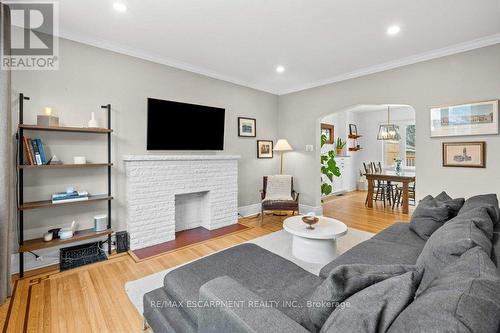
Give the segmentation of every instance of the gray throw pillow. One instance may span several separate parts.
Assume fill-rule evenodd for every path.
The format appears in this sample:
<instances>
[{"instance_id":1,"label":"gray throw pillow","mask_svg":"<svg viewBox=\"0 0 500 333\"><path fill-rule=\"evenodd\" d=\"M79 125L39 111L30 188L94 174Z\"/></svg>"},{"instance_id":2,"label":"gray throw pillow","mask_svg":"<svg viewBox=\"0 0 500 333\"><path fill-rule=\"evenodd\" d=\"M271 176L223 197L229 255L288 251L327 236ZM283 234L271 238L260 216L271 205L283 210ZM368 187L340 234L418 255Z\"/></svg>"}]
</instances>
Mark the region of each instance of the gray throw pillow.
<instances>
[{"instance_id":1,"label":"gray throw pillow","mask_svg":"<svg viewBox=\"0 0 500 333\"><path fill-rule=\"evenodd\" d=\"M493 233L493 225L490 217L485 207L479 207L460 215L449 221L432 235L426 243L416 262L417 265L424 268L424 275L417 291L417 295L421 294L429 285L432 280L444 269L449 265L454 263L460 256L468 250L476 246L480 247L489 255L491 254Z\"/></svg>"},{"instance_id":2,"label":"gray throw pillow","mask_svg":"<svg viewBox=\"0 0 500 333\"><path fill-rule=\"evenodd\" d=\"M370 286L357 293L345 300L345 307L335 309L326 322L320 332L327 332L331 333L344 332L385 332L402 311L412 302L416 290L422 275L422 270L406 272L401 275L392 277Z\"/></svg>"},{"instance_id":3,"label":"gray throw pillow","mask_svg":"<svg viewBox=\"0 0 500 333\"><path fill-rule=\"evenodd\" d=\"M460 209L459 214L465 213L475 208L482 207L486 207L491 218L494 224L499 223L500 217L500 211L498 199L496 194L487 194L483 195L478 195L470 198L466 200L462 208Z\"/></svg>"},{"instance_id":4,"label":"gray throw pillow","mask_svg":"<svg viewBox=\"0 0 500 333\"><path fill-rule=\"evenodd\" d=\"M351 265L342 265L335 268L322 283L318 286L309 299L308 306L309 317L316 331L319 331L332 312L346 299L361 290L381 281L391 277L403 274L407 272L416 270L418 266L410 265L381 265L353 264Z\"/></svg>"},{"instance_id":5,"label":"gray throw pillow","mask_svg":"<svg viewBox=\"0 0 500 333\"><path fill-rule=\"evenodd\" d=\"M420 236L422 239L427 240L432 234L435 231L443 225L450 217L450 209L446 204L433 198L432 196L428 195L421 200L412 215L409 228Z\"/></svg>"},{"instance_id":6,"label":"gray throw pillow","mask_svg":"<svg viewBox=\"0 0 500 333\"><path fill-rule=\"evenodd\" d=\"M456 216L464 204L466 199L462 198L458 198L454 199L449 196L445 191L444 191L439 194L439 195L435 197L435 199L445 204L449 209L449 218L452 218Z\"/></svg>"},{"instance_id":7,"label":"gray throw pillow","mask_svg":"<svg viewBox=\"0 0 500 333\"><path fill-rule=\"evenodd\" d=\"M496 272L496 267L485 252L479 247L474 247L466 252L452 265L443 270L426 291L417 297L396 319L390 327L388 332L392 333L407 332L466 332L496 333L500 323L500 277Z\"/></svg>"}]
</instances>

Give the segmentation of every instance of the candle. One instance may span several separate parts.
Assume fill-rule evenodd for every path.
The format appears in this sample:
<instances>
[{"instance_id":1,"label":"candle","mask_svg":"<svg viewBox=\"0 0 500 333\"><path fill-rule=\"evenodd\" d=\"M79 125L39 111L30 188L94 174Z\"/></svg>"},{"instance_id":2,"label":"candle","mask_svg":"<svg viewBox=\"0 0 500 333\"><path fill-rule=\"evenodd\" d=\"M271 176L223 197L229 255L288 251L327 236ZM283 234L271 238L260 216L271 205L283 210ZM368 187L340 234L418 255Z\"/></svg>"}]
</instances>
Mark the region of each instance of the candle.
<instances>
[{"instance_id":1,"label":"candle","mask_svg":"<svg viewBox=\"0 0 500 333\"><path fill-rule=\"evenodd\" d=\"M52 108L50 107L45 107L44 110L44 115L51 116L52 114Z\"/></svg>"}]
</instances>

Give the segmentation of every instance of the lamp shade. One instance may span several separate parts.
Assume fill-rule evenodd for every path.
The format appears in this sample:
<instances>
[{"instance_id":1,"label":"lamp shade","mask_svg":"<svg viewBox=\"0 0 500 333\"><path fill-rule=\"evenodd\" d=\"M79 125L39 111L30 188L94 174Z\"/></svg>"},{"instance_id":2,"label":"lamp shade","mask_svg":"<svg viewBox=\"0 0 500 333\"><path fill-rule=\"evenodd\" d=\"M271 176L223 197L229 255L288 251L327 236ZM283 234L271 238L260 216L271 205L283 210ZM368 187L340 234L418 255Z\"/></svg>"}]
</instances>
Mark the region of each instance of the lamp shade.
<instances>
[{"instance_id":1,"label":"lamp shade","mask_svg":"<svg viewBox=\"0 0 500 333\"><path fill-rule=\"evenodd\" d=\"M401 137L399 133L399 126L398 126L394 124L384 124L379 126L379 130L377 138L377 140L398 141L402 138Z\"/></svg>"},{"instance_id":2,"label":"lamp shade","mask_svg":"<svg viewBox=\"0 0 500 333\"><path fill-rule=\"evenodd\" d=\"M292 151L293 149L286 139L279 139L274 147L274 151L282 152L287 151Z\"/></svg>"}]
</instances>

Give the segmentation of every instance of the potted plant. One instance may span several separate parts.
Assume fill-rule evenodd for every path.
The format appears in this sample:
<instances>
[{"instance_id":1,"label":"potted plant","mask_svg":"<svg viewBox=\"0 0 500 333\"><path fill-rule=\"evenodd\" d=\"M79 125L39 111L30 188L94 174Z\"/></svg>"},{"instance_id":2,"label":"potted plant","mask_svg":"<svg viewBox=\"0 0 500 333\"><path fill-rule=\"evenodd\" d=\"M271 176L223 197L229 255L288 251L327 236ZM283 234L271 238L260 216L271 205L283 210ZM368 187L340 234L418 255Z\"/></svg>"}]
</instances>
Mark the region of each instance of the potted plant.
<instances>
[{"instance_id":1,"label":"potted plant","mask_svg":"<svg viewBox=\"0 0 500 333\"><path fill-rule=\"evenodd\" d=\"M331 150L321 155L321 172L325 179L322 178L321 191L323 196L331 194L333 190L333 177L340 177L341 173L340 174L340 169L337 165L335 159L335 154L333 150ZM321 135L321 148L327 143L327 139L326 135ZM326 181L328 178L329 182Z\"/></svg>"},{"instance_id":2,"label":"potted plant","mask_svg":"<svg viewBox=\"0 0 500 333\"><path fill-rule=\"evenodd\" d=\"M338 155L342 155L343 148L345 147L346 143L346 141L343 141L339 136L336 141L336 154Z\"/></svg>"}]
</instances>

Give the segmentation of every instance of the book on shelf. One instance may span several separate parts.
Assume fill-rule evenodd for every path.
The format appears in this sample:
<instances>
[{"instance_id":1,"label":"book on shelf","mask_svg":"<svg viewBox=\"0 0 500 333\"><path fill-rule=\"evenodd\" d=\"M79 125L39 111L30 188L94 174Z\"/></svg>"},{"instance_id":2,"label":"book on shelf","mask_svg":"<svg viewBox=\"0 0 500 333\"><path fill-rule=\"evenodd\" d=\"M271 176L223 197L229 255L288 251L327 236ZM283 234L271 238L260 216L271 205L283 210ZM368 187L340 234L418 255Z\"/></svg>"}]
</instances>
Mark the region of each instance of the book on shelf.
<instances>
[{"instance_id":1,"label":"book on shelf","mask_svg":"<svg viewBox=\"0 0 500 333\"><path fill-rule=\"evenodd\" d=\"M43 144L41 139L37 138L35 141L40 155L41 161L42 164L45 165L47 164L46 159L45 152L44 154Z\"/></svg>"},{"instance_id":2,"label":"book on shelf","mask_svg":"<svg viewBox=\"0 0 500 333\"><path fill-rule=\"evenodd\" d=\"M54 200L53 198L52 203L55 204L66 203L71 202L84 201L89 200L89 197L87 196L83 197L78 197L66 199L62 199Z\"/></svg>"},{"instance_id":3,"label":"book on shelf","mask_svg":"<svg viewBox=\"0 0 500 333\"><path fill-rule=\"evenodd\" d=\"M46 165L47 161L44 148L43 149L43 144L42 140L38 138L36 139L31 139L28 137L24 136L23 141L24 151L26 155L26 160L25 165Z\"/></svg>"},{"instance_id":4,"label":"book on shelf","mask_svg":"<svg viewBox=\"0 0 500 333\"><path fill-rule=\"evenodd\" d=\"M77 201L81 201L88 200L89 196L89 193L85 191L74 191L70 193L64 192L54 193L52 196L52 203L60 203Z\"/></svg>"},{"instance_id":5,"label":"book on shelf","mask_svg":"<svg viewBox=\"0 0 500 333\"><path fill-rule=\"evenodd\" d=\"M24 151L26 155L26 164L33 165L34 165L34 161L32 155L33 157L31 150L30 140L28 137L24 136L23 137L23 141Z\"/></svg>"},{"instance_id":6,"label":"book on shelf","mask_svg":"<svg viewBox=\"0 0 500 333\"><path fill-rule=\"evenodd\" d=\"M38 147L35 140L33 139L31 139L30 142L32 147L33 153L33 160L34 158L35 165L42 165L41 160L40 154L38 150Z\"/></svg>"}]
</instances>

